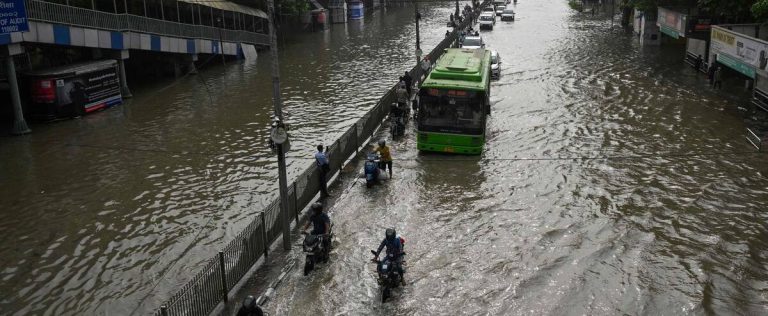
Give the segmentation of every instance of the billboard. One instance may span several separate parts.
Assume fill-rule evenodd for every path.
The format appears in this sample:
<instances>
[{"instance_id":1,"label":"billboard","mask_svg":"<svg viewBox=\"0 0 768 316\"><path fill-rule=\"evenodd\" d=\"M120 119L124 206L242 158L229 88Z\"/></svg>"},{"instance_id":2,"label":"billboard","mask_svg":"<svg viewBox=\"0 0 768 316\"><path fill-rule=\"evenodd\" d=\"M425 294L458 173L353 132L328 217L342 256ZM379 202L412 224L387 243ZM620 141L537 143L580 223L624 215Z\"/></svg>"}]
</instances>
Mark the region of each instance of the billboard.
<instances>
[{"instance_id":1,"label":"billboard","mask_svg":"<svg viewBox=\"0 0 768 316\"><path fill-rule=\"evenodd\" d=\"M687 22L687 15L682 14L678 12L659 7L658 10L658 15L657 24L660 28L661 32L670 36L676 39L680 37L685 37L685 34Z\"/></svg>"},{"instance_id":2,"label":"billboard","mask_svg":"<svg viewBox=\"0 0 768 316\"><path fill-rule=\"evenodd\" d=\"M26 13L24 0L0 0L0 34L8 34L14 32L25 32L29 31L29 27Z\"/></svg>"},{"instance_id":3,"label":"billboard","mask_svg":"<svg viewBox=\"0 0 768 316\"><path fill-rule=\"evenodd\" d=\"M81 108L88 112L118 104L122 101L118 75L116 67L109 67L109 68L83 73L73 76L56 80L57 93L58 97L58 104L62 106L72 104L77 109Z\"/></svg>"},{"instance_id":4,"label":"billboard","mask_svg":"<svg viewBox=\"0 0 768 316\"><path fill-rule=\"evenodd\" d=\"M755 78L756 69L765 70L768 59L768 42L734 32L719 26L713 26L711 30L711 50L710 54L717 55L717 61L751 78Z\"/></svg>"}]
</instances>

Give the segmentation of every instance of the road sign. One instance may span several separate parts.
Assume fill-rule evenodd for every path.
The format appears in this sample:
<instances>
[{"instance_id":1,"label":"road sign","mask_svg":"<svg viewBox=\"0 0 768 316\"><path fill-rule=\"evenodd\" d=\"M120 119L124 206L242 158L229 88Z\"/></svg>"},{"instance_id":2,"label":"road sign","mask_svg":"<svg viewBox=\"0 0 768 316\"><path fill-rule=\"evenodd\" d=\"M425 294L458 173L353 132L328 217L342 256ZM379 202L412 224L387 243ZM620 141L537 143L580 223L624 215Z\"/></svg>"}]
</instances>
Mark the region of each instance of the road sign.
<instances>
[{"instance_id":1,"label":"road sign","mask_svg":"<svg viewBox=\"0 0 768 316\"><path fill-rule=\"evenodd\" d=\"M24 0L0 0L0 34L8 34L14 32L25 32L29 31L29 27L25 7Z\"/></svg>"}]
</instances>

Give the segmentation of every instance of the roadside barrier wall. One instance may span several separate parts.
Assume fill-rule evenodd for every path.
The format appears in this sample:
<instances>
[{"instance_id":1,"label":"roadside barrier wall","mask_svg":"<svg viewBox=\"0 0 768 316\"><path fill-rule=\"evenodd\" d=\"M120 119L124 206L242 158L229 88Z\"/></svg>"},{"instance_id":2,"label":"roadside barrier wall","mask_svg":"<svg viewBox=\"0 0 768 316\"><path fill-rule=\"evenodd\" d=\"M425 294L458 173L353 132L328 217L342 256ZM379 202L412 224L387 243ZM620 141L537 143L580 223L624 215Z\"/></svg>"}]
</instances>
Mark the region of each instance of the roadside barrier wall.
<instances>
[{"instance_id":1,"label":"roadside barrier wall","mask_svg":"<svg viewBox=\"0 0 768 316\"><path fill-rule=\"evenodd\" d=\"M222 302L226 302L230 291L263 256L268 256L269 246L279 238L282 232L281 219L285 216L289 216L298 224L301 211L314 200L320 189L319 172L314 161L288 186L288 214L280 214L280 199L277 195L262 212L220 252L209 260L199 272L157 310L156 315L208 315ZM351 159L361 147L365 147L369 138L374 134L389 113L391 105L396 102L395 84L374 106L334 142L328 149L330 164L330 178L341 170L344 164ZM428 54L430 61L434 63L443 53L445 49L453 46L458 38L458 31L454 30ZM416 80L420 80L425 71L418 65L410 70L410 75ZM470 23L469 19L462 23L458 29L466 29ZM483 3L475 13L476 16L487 3Z\"/></svg>"}]
</instances>

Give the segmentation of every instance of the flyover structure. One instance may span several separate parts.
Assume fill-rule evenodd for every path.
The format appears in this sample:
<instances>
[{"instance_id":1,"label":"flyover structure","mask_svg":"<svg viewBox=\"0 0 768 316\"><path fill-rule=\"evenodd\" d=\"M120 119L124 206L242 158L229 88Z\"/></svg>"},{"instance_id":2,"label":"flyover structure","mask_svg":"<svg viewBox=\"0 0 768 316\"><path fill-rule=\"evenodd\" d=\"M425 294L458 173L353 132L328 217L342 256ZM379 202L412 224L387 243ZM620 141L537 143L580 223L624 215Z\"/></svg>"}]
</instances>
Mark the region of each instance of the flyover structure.
<instances>
[{"instance_id":1,"label":"flyover structure","mask_svg":"<svg viewBox=\"0 0 768 316\"><path fill-rule=\"evenodd\" d=\"M13 33L14 28L0 28L0 58L6 58L5 69L10 86L15 115L13 134L23 134L29 132L23 117L17 83L9 78L17 78L14 56L23 54L27 48L55 45L88 48L99 51L96 55L117 59L120 67L121 90L124 97L131 97L125 74L125 60L130 58L130 50L145 51L176 56L193 69L199 54L241 56L244 49L249 50L269 45L267 15L261 10L227 1L191 0L12 0L0 2L0 11L13 19L0 19L0 24L19 22L20 28Z\"/></svg>"}]
</instances>

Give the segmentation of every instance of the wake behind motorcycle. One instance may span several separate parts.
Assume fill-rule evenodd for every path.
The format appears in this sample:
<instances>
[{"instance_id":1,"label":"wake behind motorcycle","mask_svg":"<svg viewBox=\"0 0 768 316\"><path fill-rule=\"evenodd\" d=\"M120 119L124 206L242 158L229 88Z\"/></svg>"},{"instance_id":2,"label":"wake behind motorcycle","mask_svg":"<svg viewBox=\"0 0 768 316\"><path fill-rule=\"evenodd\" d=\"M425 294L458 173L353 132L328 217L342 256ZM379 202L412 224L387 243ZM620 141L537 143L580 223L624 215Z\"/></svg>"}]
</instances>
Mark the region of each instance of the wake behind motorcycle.
<instances>
[{"instance_id":1,"label":"wake behind motorcycle","mask_svg":"<svg viewBox=\"0 0 768 316\"><path fill-rule=\"evenodd\" d=\"M317 263L322 262L328 262L330 255L330 247L333 234L332 231L327 234L315 235L304 232L301 233L305 235L303 243L303 250L306 254L304 270L304 276L308 275L314 268Z\"/></svg>"}]
</instances>

